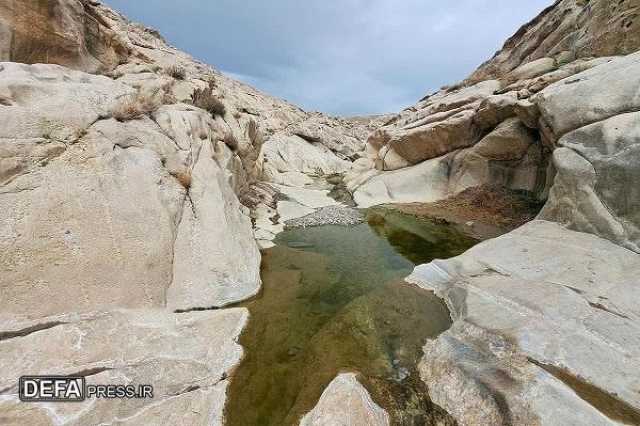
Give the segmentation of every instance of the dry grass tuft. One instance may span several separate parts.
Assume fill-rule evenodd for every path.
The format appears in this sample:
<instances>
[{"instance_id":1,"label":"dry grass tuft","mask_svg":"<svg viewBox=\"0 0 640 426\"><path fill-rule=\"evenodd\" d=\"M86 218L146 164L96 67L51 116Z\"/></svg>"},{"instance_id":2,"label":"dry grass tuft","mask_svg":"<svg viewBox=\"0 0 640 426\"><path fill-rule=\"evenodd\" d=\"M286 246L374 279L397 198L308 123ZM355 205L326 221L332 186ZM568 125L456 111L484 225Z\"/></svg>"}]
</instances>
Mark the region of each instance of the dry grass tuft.
<instances>
[{"instance_id":1,"label":"dry grass tuft","mask_svg":"<svg viewBox=\"0 0 640 426\"><path fill-rule=\"evenodd\" d=\"M227 133L226 133L223 140L226 145L234 152L238 150L239 144L238 140L237 139L234 135L233 133L229 132Z\"/></svg>"},{"instance_id":2,"label":"dry grass tuft","mask_svg":"<svg viewBox=\"0 0 640 426\"><path fill-rule=\"evenodd\" d=\"M190 189L192 184L192 177L190 172L178 172L172 175L178 180L178 181L186 190Z\"/></svg>"},{"instance_id":3,"label":"dry grass tuft","mask_svg":"<svg viewBox=\"0 0 640 426\"><path fill-rule=\"evenodd\" d=\"M501 187L486 185L477 187L470 188L451 198L438 202L434 204L461 212L466 211L470 211L475 212L479 215L484 216L498 222L506 223L510 223L515 226L519 226L529 221L534 219L542 207L542 203L529 194L520 191L516 191Z\"/></svg>"},{"instance_id":4,"label":"dry grass tuft","mask_svg":"<svg viewBox=\"0 0 640 426\"><path fill-rule=\"evenodd\" d=\"M127 96L121 99L112 111L112 117L121 122L123 122L138 119L146 115L152 114L153 112L157 111L162 104L163 92L159 89L156 90L147 92L148 91L139 90L136 94Z\"/></svg>"},{"instance_id":5,"label":"dry grass tuft","mask_svg":"<svg viewBox=\"0 0 640 426\"><path fill-rule=\"evenodd\" d=\"M191 97L193 105L209 112L215 117L216 115L223 116L227 113L224 104L214 95L215 83L212 79L207 88L195 90Z\"/></svg>"},{"instance_id":6,"label":"dry grass tuft","mask_svg":"<svg viewBox=\"0 0 640 426\"><path fill-rule=\"evenodd\" d=\"M171 80L163 84L161 88L163 93L162 96L162 104L167 105L172 105L177 103L177 99L173 91L173 89L175 84L175 80Z\"/></svg>"},{"instance_id":7,"label":"dry grass tuft","mask_svg":"<svg viewBox=\"0 0 640 426\"><path fill-rule=\"evenodd\" d=\"M186 76L186 70L182 67L178 65L172 65L165 69L165 74L169 75L177 80L185 80Z\"/></svg>"}]
</instances>

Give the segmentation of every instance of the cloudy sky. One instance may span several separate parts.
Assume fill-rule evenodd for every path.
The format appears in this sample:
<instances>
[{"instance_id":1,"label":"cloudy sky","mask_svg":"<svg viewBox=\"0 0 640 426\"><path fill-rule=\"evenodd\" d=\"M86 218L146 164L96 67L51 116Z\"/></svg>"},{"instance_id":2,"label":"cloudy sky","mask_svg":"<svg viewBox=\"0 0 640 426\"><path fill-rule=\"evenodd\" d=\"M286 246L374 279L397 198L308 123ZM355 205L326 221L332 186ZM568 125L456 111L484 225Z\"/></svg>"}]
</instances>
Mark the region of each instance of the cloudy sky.
<instances>
[{"instance_id":1,"label":"cloudy sky","mask_svg":"<svg viewBox=\"0 0 640 426\"><path fill-rule=\"evenodd\" d=\"M343 115L394 112L412 104L429 92L464 78L502 46L503 42L521 26L550 4L551 0L249 0L105 0L108 4L126 14L129 18L160 30L169 42L222 71L273 95L286 99L307 109Z\"/></svg>"}]
</instances>

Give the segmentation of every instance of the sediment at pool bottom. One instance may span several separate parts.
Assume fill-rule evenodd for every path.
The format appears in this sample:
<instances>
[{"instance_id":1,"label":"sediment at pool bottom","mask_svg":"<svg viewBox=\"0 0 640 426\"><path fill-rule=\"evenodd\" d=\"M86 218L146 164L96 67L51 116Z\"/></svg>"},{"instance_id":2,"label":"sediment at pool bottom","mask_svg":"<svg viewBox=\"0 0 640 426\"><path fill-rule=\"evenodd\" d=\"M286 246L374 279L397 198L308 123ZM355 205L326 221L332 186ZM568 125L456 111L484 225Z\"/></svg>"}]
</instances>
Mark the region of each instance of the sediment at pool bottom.
<instances>
[{"instance_id":1,"label":"sediment at pool bottom","mask_svg":"<svg viewBox=\"0 0 640 426\"><path fill-rule=\"evenodd\" d=\"M388 411L395 425L455 424L444 411L430 403L427 388L419 378L417 367L424 343L448 329L452 323L444 302L432 293L403 282L416 264L459 255L477 242L450 226L391 211L369 210L366 223L350 227L328 226L287 231L279 235L275 247L264 252L262 267L263 289L257 297L241 305L251 310L250 322L239 340L245 351L245 357L232 376L225 413L227 425L297 425L301 417L315 406L327 385L341 372L356 372L376 403Z\"/></svg>"}]
</instances>

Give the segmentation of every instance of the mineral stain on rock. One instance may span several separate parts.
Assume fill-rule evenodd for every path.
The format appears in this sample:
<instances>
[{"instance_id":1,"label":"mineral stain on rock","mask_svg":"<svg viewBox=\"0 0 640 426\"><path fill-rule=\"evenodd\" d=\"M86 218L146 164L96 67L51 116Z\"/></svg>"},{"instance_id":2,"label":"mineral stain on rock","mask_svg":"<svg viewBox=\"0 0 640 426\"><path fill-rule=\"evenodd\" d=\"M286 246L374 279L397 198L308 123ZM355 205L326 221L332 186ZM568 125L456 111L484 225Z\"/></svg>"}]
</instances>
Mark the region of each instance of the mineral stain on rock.
<instances>
[{"instance_id":1,"label":"mineral stain on rock","mask_svg":"<svg viewBox=\"0 0 640 426\"><path fill-rule=\"evenodd\" d=\"M250 309L251 319L239 342L245 349L245 358L232 377L226 409L226 425L293 425L316 404L325 387L341 372L358 372L361 380L376 402L388 411L394 424L431 424L437 419L446 424L452 421L437 407L432 404L416 370L416 365L422 353L421 348L427 338L437 336L451 325L449 314L443 302L433 294L403 283L402 279L412 272L414 264L456 256L476 242L450 227L388 210L377 209L367 212L367 223L349 227L331 226L289 230L278 236L275 247L264 252L262 265L263 291L259 296L243 305Z\"/></svg>"}]
</instances>

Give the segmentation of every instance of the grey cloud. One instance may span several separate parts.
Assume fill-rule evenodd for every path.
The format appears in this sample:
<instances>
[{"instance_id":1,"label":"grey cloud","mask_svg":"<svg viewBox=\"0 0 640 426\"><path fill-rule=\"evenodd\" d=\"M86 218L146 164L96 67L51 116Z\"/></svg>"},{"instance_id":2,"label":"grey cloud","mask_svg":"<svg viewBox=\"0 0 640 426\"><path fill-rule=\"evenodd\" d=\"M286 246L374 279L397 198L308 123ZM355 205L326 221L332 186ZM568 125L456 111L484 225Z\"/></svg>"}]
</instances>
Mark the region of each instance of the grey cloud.
<instances>
[{"instance_id":1,"label":"grey cloud","mask_svg":"<svg viewBox=\"0 0 640 426\"><path fill-rule=\"evenodd\" d=\"M143 1L109 0L106 2L130 17L160 30L170 42L204 61L265 91L293 102L307 109L345 115L397 111L443 85L461 80L499 48L506 38L545 7L553 0L460 0L456 1L430 0L342 0L338 1L306 0L239 1L235 0L147 0Z\"/></svg>"}]
</instances>

